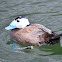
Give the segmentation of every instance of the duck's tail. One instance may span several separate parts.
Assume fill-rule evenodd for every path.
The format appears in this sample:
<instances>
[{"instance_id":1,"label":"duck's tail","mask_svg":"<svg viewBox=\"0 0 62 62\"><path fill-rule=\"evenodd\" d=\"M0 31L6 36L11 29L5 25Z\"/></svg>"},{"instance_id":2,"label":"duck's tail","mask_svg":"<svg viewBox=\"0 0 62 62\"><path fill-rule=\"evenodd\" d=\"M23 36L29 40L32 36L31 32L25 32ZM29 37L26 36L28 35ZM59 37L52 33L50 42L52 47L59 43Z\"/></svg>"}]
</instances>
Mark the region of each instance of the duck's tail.
<instances>
[{"instance_id":1,"label":"duck's tail","mask_svg":"<svg viewBox=\"0 0 62 62\"><path fill-rule=\"evenodd\" d=\"M60 37L62 37L62 32L61 34L57 34L50 39L56 39Z\"/></svg>"},{"instance_id":2,"label":"duck's tail","mask_svg":"<svg viewBox=\"0 0 62 62\"><path fill-rule=\"evenodd\" d=\"M61 34L57 34L53 36L49 39L46 40L46 43L50 45L56 44L56 43L60 42L60 37L62 37L62 32Z\"/></svg>"}]
</instances>

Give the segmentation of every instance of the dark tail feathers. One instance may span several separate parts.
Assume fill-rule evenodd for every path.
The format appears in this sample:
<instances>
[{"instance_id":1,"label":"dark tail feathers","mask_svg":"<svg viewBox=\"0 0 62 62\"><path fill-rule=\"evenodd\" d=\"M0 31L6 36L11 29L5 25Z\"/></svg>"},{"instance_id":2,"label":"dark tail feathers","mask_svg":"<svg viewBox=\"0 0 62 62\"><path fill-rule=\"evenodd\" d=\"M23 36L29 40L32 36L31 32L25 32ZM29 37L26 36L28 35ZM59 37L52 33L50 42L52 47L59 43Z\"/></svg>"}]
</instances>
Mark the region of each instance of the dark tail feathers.
<instances>
[{"instance_id":1,"label":"dark tail feathers","mask_svg":"<svg viewBox=\"0 0 62 62\"><path fill-rule=\"evenodd\" d=\"M60 37L62 36L62 32L61 34L57 34L51 37L52 38L48 40L48 38L45 43L49 44L47 45L52 45L57 43L60 42Z\"/></svg>"},{"instance_id":2,"label":"dark tail feathers","mask_svg":"<svg viewBox=\"0 0 62 62\"><path fill-rule=\"evenodd\" d=\"M58 34L52 37L51 39L55 39L58 38L62 36L62 32L61 34Z\"/></svg>"}]
</instances>

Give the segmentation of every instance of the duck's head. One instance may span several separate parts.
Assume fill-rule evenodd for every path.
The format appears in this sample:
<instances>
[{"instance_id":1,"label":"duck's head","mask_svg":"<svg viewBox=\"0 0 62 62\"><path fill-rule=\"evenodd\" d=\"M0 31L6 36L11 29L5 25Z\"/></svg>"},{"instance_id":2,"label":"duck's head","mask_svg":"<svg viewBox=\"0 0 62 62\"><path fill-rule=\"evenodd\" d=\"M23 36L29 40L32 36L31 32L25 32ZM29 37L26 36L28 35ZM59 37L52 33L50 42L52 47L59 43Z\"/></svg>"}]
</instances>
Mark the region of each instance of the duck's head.
<instances>
[{"instance_id":1,"label":"duck's head","mask_svg":"<svg viewBox=\"0 0 62 62\"><path fill-rule=\"evenodd\" d=\"M29 20L27 18L20 16L16 18L10 23L10 25L4 28L7 30L18 28L23 28L27 26L28 25L30 25Z\"/></svg>"}]
</instances>

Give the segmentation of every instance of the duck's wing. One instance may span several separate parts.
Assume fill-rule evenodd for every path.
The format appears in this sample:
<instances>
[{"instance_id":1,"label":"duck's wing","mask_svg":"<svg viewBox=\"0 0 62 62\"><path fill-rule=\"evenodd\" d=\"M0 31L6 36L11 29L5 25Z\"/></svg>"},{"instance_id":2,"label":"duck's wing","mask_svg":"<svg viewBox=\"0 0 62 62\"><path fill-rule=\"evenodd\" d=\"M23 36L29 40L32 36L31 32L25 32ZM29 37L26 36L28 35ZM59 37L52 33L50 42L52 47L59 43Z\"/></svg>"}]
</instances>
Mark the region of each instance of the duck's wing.
<instances>
[{"instance_id":1,"label":"duck's wing","mask_svg":"<svg viewBox=\"0 0 62 62\"><path fill-rule=\"evenodd\" d=\"M39 28L44 31L50 34L52 34L52 31L44 26L45 25L36 24L38 28Z\"/></svg>"},{"instance_id":2,"label":"duck's wing","mask_svg":"<svg viewBox=\"0 0 62 62\"><path fill-rule=\"evenodd\" d=\"M49 33L50 35L52 32L52 31L44 26L42 24L41 27L44 31Z\"/></svg>"}]
</instances>

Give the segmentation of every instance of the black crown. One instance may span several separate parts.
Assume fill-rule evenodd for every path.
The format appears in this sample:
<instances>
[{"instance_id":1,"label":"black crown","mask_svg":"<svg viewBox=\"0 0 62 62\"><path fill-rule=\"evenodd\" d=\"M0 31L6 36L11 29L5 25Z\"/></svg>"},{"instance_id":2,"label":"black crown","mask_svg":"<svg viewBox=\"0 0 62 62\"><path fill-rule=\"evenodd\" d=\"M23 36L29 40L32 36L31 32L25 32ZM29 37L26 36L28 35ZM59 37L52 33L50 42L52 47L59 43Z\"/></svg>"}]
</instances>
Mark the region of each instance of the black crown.
<instances>
[{"instance_id":1,"label":"black crown","mask_svg":"<svg viewBox=\"0 0 62 62\"><path fill-rule=\"evenodd\" d=\"M15 20L20 19L25 17L23 16L17 16L19 17L15 18Z\"/></svg>"}]
</instances>

